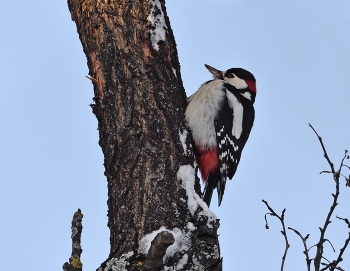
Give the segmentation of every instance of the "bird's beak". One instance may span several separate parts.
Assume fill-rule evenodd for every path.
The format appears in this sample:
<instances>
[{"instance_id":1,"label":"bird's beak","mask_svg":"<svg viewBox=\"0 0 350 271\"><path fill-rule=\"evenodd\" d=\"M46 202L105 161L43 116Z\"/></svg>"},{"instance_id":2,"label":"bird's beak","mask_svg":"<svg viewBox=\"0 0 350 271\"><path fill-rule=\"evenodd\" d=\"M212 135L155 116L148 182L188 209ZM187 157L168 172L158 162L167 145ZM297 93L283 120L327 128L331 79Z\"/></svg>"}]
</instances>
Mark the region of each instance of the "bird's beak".
<instances>
[{"instance_id":1,"label":"bird's beak","mask_svg":"<svg viewBox=\"0 0 350 271\"><path fill-rule=\"evenodd\" d=\"M206 64L205 65L205 66L213 76L215 80L216 79L223 79L223 72L212 67Z\"/></svg>"}]
</instances>

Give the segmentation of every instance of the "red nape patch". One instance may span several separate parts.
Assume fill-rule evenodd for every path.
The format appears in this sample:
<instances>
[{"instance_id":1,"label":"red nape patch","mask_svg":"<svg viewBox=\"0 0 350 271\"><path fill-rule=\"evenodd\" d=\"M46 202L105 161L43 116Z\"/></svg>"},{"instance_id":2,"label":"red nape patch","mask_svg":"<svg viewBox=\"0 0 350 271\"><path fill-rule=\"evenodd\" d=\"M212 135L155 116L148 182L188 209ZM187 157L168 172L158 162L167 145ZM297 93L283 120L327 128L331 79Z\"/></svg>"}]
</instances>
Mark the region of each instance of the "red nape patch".
<instances>
[{"instance_id":1,"label":"red nape patch","mask_svg":"<svg viewBox=\"0 0 350 271\"><path fill-rule=\"evenodd\" d=\"M246 82L248 86L248 87L251 91L256 92L257 91L256 87L256 83L253 81L249 81L247 80Z\"/></svg>"},{"instance_id":2,"label":"red nape patch","mask_svg":"<svg viewBox=\"0 0 350 271\"><path fill-rule=\"evenodd\" d=\"M216 150L217 149L209 149L211 150L201 151L197 152L197 157L199 169L200 170L203 181L206 181L210 173L214 173L215 171L219 170L219 161L218 154Z\"/></svg>"}]
</instances>

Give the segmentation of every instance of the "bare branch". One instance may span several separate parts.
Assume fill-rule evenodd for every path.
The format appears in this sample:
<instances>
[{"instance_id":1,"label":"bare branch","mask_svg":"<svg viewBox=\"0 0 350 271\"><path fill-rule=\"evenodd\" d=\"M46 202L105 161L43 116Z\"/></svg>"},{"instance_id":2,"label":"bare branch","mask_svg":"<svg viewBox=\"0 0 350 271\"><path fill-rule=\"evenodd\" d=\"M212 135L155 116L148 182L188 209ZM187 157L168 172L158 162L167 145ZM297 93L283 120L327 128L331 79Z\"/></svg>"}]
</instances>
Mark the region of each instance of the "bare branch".
<instances>
[{"instance_id":1,"label":"bare branch","mask_svg":"<svg viewBox=\"0 0 350 271\"><path fill-rule=\"evenodd\" d=\"M283 210L281 216L278 215L269 205L266 200L262 200L263 204L264 202L265 204L271 213L269 213L265 214L265 219L266 223L265 228L268 229L269 229L267 221L266 215L269 215L277 217L280 221L282 225L283 230L281 232L285 239L285 243L286 245L283 257L282 256L281 269L279 270L283 271L284 267L285 260L287 255L287 252L290 246L288 241L286 229L284 221L284 216L286 209Z\"/></svg>"},{"instance_id":2,"label":"bare branch","mask_svg":"<svg viewBox=\"0 0 350 271\"><path fill-rule=\"evenodd\" d=\"M334 264L331 266L330 270L332 271L336 269L341 270L343 270L338 268L337 269L337 265L343 260L342 257L350 241L350 232L348 233L348 237L345 241L344 246L340 249L339 256L338 254L337 260L333 261ZM341 218L337 216L335 216L339 219L345 221L345 222L348 226L349 229L350 227L350 223L348 219L346 218Z\"/></svg>"},{"instance_id":3,"label":"bare branch","mask_svg":"<svg viewBox=\"0 0 350 271\"><path fill-rule=\"evenodd\" d=\"M314 260L315 271L319 271L320 269L321 260L323 256L323 244L328 240L326 239L325 238L325 234L328 226L331 222L331 217L335 209L338 204L338 198L340 193L339 188L339 179L343 165L344 160L347 158L347 151L345 151L345 154L341 162L340 167L338 171L335 171L333 163L330 160L324 145L322 139L318 134L311 124L308 125L313 129L319 140L323 150L325 159L326 159L331 169L331 172L333 175L334 180L336 184L336 190L335 194L332 194L333 198L333 202L330 208L330 210L326 218L323 228L320 227L320 237L319 241L316 246L317 246L317 251Z\"/></svg>"},{"instance_id":4,"label":"bare branch","mask_svg":"<svg viewBox=\"0 0 350 271\"><path fill-rule=\"evenodd\" d=\"M304 250L303 253L304 253L306 257L307 269L309 271L311 270L311 262L312 260L310 259L308 251L310 251L307 248L306 240L308 239L309 235L308 233L304 238L300 233L300 232L294 229L295 228L288 227L288 229L292 230L300 237L302 241L304 246Z\"/></svg>"},{"instance_id":5,"label":"bare branch","mask_svg":"<svg viewBox=\"0 0 350 271\"><path fill-rule=\"evenodd\" d=\"M335 217L341 220L345 221L345 222L348 226L349 229L350 227L350 221L346 218L342 218L337 216Z\"/></svg>"},{"instance_id":6,"label":"bare branch","mask_svg":"<svg viewBox=\"0 0 350 271\"><path fill-rule=\"evenodd\" d=\"M332 173L335 173L334 166L332 162L330 160L324 145L322 139L318 134L311 124L308 125L313 129L313 130L317 136L319 140L321 145L324 152L324 156L328 162L332 170Z\"/></svg>"},{"instance_id":7,"label":"bare branch","mask_svg":"<svg viewBox=\"0 0 350 271\"><path fill-rule=\"evenodd\" d=\"M333 244L327 239L324 240L327 241L331 246L333 250L334 253L335 251Z\"/></svg>"},{"instance_id":8,"label":"bare branch","mask_svg":"<svg viewBox=\"0 0 350 271\"><path fill-rule=\"evenodd\" d=\"M342 268L337 266L342 259L342 255L344 254L345 250L350 242L350 231L349 236L345 241L345 243L340 252L337 259L331 262L323 256L324 244L327 241L330 245L335 253L335 249L333 245L329 240L324 237L328 226L331 222L331 218L335 209L338 204L338 200L340 192L340 180L339 182L340 175L346 179L346 186L350 186L350 174L348 178L340 173L344 166L350 169L350 167L344 164L345 159L350 159L347 149L345 152L340 164L339 170L335 171L334 165L331 161L321 138L311 124L309 124L317 136L323 150L324 156L328 163L331 170L325 170L320 172L320 174L327 173L332 174L336 185L335 189L335 193L332 193L333 201L331 205L325 221L323 227L319 227L320 233L319 241L308 249L306 242L310 234L307 234L304 238L300 232L293 228L289 227L288 228L296 233L302 240L304 247L304 253L306 257L307 267L308 271L311 271L311 262L314 261L315 271L321 271L328 270L332 271L337 270L343 270ZM270 212L265 214L265 219L266 223L265 228L269 230L267 219L267 215L276 216L281 222L283 229L281 232L285 238L286 244L285 252L282 258L281 270L283 270L284 264L289 246L287 235L284 222L284 216L286 209L282 210L282 215L280 216L271 208L265 200L262 200L268 208ZM310 259L309 252L312 247L316 247L316 254L314 258ZM350 220L338 217L337 218L345 221L350 229ZM326 260L329 263L321 262L322 259ZM321 270L320 266L324 266Z\"/></svg>"},{"instance_id":9,"label":"bare branch","mask_svg":"<svg viewBox=\"0 0 350 271\"><path fill-rule=\"evenodd\" d=\"M72 242L72 253L70 258L69 259L69 264L67 261L62 267L64 271L81 271L83 265L80 260L81 254L82 252L81 243L82 223L83 214L82 214L80 209L78 209L78 211L74 213L72 221L72 227L71 225L72 235L71 234Z\"/></svg>"}]
</instances>

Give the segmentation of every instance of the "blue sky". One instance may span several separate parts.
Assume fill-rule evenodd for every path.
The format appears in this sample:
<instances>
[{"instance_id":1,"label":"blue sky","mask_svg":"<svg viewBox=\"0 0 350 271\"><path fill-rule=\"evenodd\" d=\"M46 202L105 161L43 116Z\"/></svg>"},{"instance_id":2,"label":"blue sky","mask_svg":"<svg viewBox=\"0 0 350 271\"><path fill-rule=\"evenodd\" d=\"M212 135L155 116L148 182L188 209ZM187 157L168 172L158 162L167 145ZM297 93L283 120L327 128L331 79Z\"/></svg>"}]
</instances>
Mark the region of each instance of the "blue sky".
<instances>
[{"instance_id":1,"label":"blue sky","mask_svg":"<svg viewBox=\"0 0 350 271\"><path fill-rule=\"evenodd\" d=\"M304 235L310 233L309 246L316 243L331 202L334 185L331 176L317 173L329 169L318 141L308 124L312 124L323 138L330 157L338 168L345 149L350 149L349 103L350 99L349 77L350 71L350 3L346 1L247 1L167 0L167 9L178 47L183 81L188 95L196 91L201 83L212 77L204 67L205 63L219 69L242 67L252 72L257 79L256 120L234 179L228 182L221 208L216 207L216 195L211 208L221 220L220 234L221 252L224 259L224 270L279 270L284 247L283 237L280 233L281 227L276 219L270 218L270 230L264 230L264 214L268 211L261 200L265 199L279 213L286 207L286 225L297 229ZM104 176L103 157L98 142L97 122L89 106L93 96L92 84L85 77L88 73L85 56L65 1L47 1L38 0L20 3L7 1L2 4L0 20L1 41L0 66L2 78L2 88L0 94L0 122L1 126L0 155L0 215L0 270L61 270L62 264L71 256L70 225L73 213L80 207L84 215L83 225L82 258L85 270L94 270L107 258L109 251L109 231L107 227L107 184ZM291 246L287 258L285 270L306 270L301 240L292 232L288 232ZM343 244L348 232L345 223L334 218L326 236L338 251ZM342 181L339 205L334 214L350 219L350 191ZM350 269L350 247L340 265L344 269ZM332 260L338 255L326 244L325 256Z\"/></svg>"}]
</instances>

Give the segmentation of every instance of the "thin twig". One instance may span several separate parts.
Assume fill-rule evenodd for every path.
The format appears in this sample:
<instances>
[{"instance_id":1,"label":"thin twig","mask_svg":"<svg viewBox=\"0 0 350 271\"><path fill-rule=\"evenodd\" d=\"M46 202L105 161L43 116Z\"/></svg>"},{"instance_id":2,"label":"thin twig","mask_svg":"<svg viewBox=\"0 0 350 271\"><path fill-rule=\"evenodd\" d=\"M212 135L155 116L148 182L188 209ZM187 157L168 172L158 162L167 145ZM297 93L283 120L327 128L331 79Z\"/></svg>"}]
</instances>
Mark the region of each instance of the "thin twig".
<instances>
[{"instance_id":1,"label":"thin twig","mask_svg":"<svg viewBox=\"0 0 350 271\"><path fill-rule=\"evenodd\" d=\"M310 251L307 248L306 240L308 239L309 235L308 233L304 238L300 233L300 232L294 229L295 228L288 227L288 229L292 230L300 237L302 241L304 246L304 250L303 252L305 255L306 256L307 268L308 271L311 271L311 262L308 251Z\"/></svg>"},{"instance_id":2,"label":"thin twig","mask_svg":"<svg viewBox=\"0 0 350 271\"><path fill-rule=\"evenodd\" d=\"M337 258L337 260L333 261L334 265L330 266L329 266L331 271L335 270L336 269L338 264L343 260L342 257L350 241L350 232L348 233L348 237L345 241L344 245L340 250L339 254ZM349 229L350 227L350 223L348 219L346 218L341 218L337 216L335 216L339 219L345 221L345 222L348 226ZM342 269L337 269L340 270Z\"/></svg>"},{"instance_id":3,"label":"thin twig","mask_svg":"<svg viewBox=\"0 0 350 271\"><path fill-rule=\"evenodd\" d=\"M320 174L327 173L333 173L330 171L321 171Z\"/></svg>"},{"instance_id":4,"label":"thin twig","mask_svg":"<svg viewBox=\"0 0 350 271\"><path fill-rule=\"evenodd\" d=\"M337 216L335 217L341 220L345 221L345 222L348 226L349 229L350 227L350 223L349 219L345 218L342 218Z\"/></svg>"},{"instance_id":5,"label":"thin twig","mask_svg":"<svg viewBox=\"0 0 350 271\"><path fill-rule=\"evenodd\" d=\"M322 259L326 260L330 265L331 263L328 259L323 256L322 255ZM322 263L320 264L325 265L326 265L328 264Z\"/></svg>"},{"instance_id":6,"label":"thin twig","mask_svg":"<svg viewBox=\"0 0 350 271\"><path fill-rule=\"evenodd\" d=\"M335 172L333 163L331 162L327 153L321 137L318 134L311 124L308 125L313 129L313 130L317 136L319 140L321 145L324 152L324 156L328 162L332 170L333 175Z\"/></svg>"},{"instance_id":7,"label":"thin twig","mask_svg":"<svg viewBox=\"0 0 350 271\"><path fill-rule=\"evenodd\" d=\"M331 262L319 271L323 271L329 269L332 271L337 270L344 270L339 267L336 266L343 260L342 257L350 241L350 231L347 239L346 239L343 247L341 248L338 256L337 259L332 262ZM336 216L339 219L345 221L345 222L348 226L349 229L350 227L350 222L347 218L343 218ZM329 240L327 239L326 239L331 245L333 249L334 253L335 251L335 250L333 246ZM344 158L342 161L343 162ZM323 256L322 258L324 258Z\"/></svg>"},{"instance_id":8,"label":"thin twig","mask_svg":"<svg viewBox=\"0 0 350 271\"><path fill-rule=\"evenodd\" d=\"M265 204L271 213L269 213L265 214L265 219L266 223L265 228L268 229L269 229L266 216L267 214L273 216L277 217L280 221L282 225L283 230L281 232L285 239L285 243L286 245L283 257L282 256L281 269L279 270L283 271L284 267L285 260L287 255L287 252L290 246L288 241L286 229L284 221L284 216L286 209L283 209L281 216L278 215L269 205L266 200L262 200L263 204L264 202Z\"/></svg>"}]
</instances>

